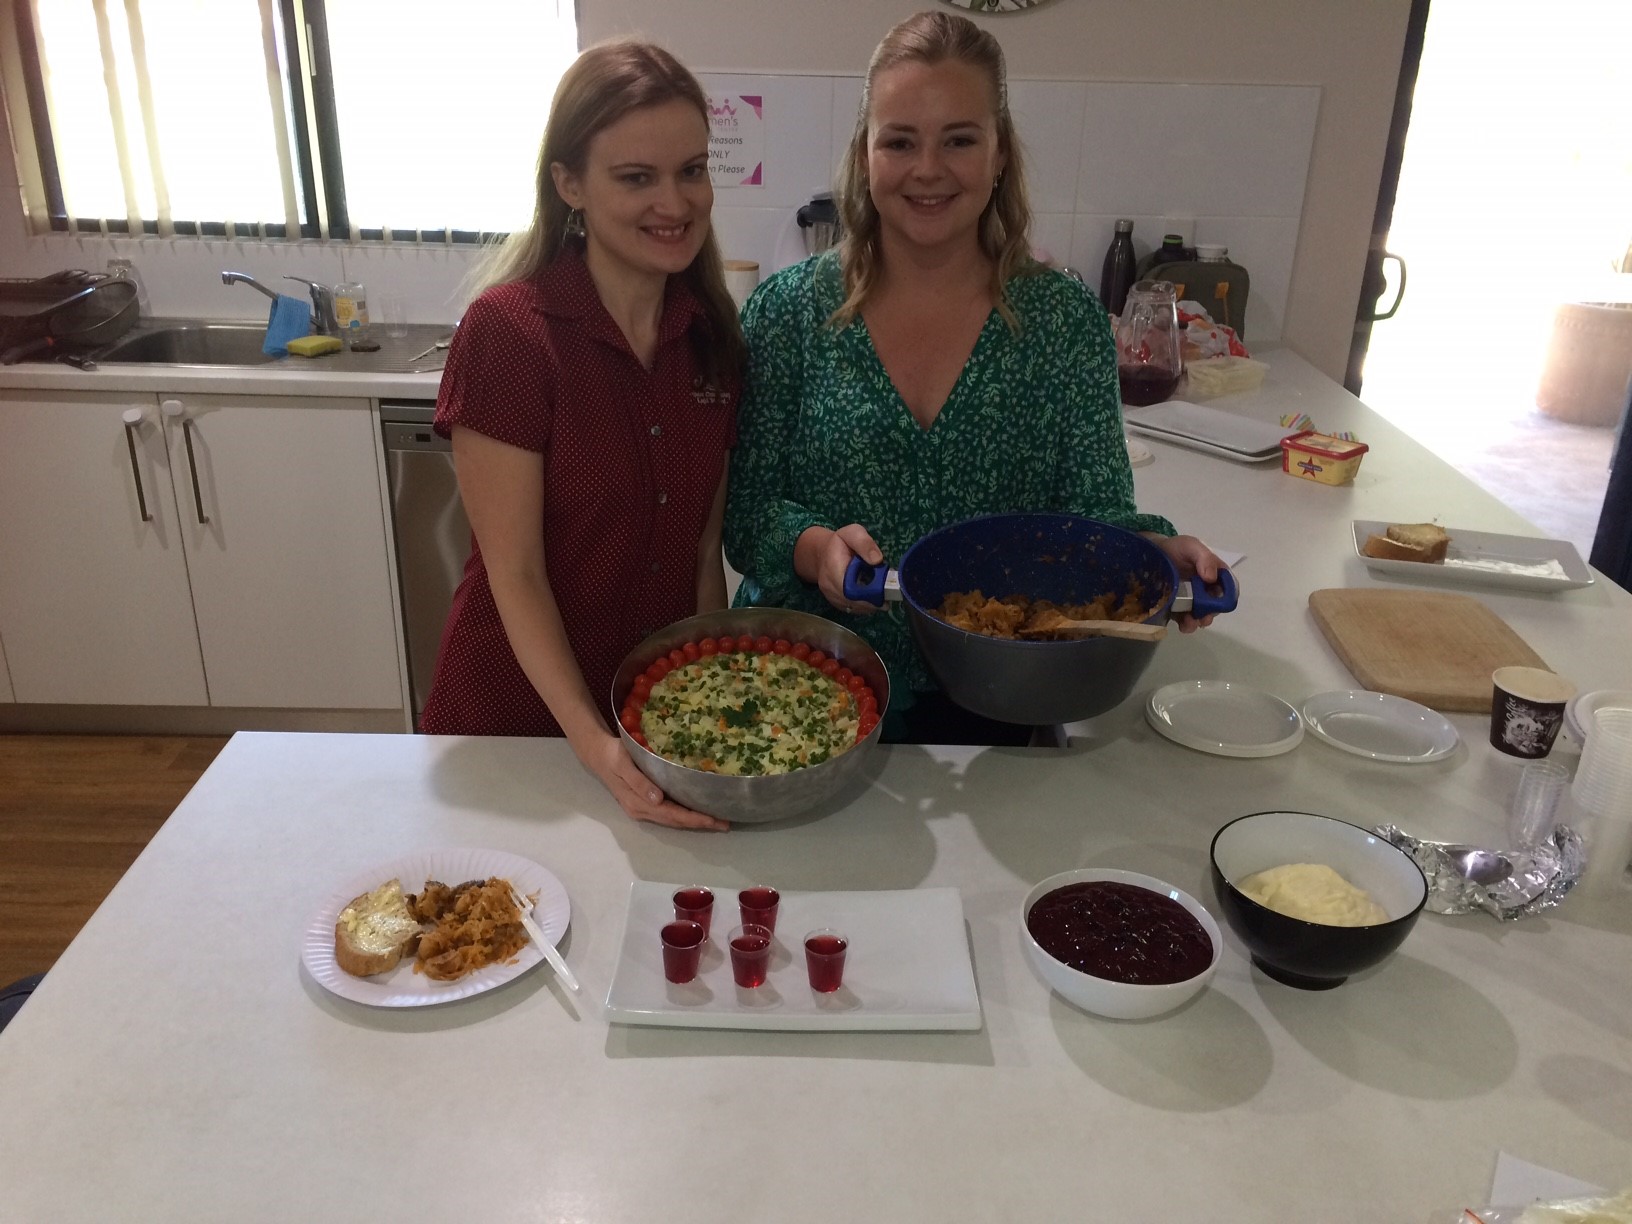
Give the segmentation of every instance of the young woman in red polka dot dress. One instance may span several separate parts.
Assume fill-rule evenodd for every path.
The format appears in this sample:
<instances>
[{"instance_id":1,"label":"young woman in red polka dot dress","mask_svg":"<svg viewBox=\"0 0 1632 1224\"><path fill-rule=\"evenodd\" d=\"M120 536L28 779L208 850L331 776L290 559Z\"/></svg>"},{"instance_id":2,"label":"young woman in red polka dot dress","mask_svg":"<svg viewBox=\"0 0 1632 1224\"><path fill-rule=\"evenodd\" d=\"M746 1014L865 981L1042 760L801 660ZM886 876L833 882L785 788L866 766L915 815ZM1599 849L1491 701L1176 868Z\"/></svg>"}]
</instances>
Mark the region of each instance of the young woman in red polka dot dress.
<instances>
[{"instance_id":1,"label":"young woman in red polka dot dress","mask_svg":"<svg viewBox=\"0 0 1632 1224\"><path fill-rule=\"evenodd\" d=\"M658 47L627 41L589 49L566 72L554 98L541 152L534 223L502 247L457 330L441 384L434 428L452 442L461 493L475 543L450 613L421 727L431 734L562 735L632 817L681 827L724 828L724 823L669 801L632 763L612 729L609 693L615 668L639 641L658 626L727 604L721 547L727 451L733 446L744 345L711 230L706 97L692 74Z\"/></svg>"}]
</instances>

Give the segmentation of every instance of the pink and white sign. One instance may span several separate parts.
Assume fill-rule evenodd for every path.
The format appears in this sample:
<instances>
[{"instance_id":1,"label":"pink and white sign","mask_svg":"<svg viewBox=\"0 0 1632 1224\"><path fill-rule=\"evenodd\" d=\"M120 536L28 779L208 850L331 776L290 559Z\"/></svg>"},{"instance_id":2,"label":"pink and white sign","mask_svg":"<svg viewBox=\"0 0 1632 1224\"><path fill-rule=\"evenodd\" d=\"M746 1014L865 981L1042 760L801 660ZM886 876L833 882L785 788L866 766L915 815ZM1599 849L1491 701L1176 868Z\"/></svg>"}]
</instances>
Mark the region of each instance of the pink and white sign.
<instances>
[{"instance_id":1,"label":"pink and white sign","mask_svg":"<svg viewBox=\"0 0 1632 1224\"><path fill-rule=\"evenodd\" d=\"M715 187L763 186L764 119L762 95L729 95L710 97L708 101L710 121L710 173Z\"/></svg>"}]
</instances>

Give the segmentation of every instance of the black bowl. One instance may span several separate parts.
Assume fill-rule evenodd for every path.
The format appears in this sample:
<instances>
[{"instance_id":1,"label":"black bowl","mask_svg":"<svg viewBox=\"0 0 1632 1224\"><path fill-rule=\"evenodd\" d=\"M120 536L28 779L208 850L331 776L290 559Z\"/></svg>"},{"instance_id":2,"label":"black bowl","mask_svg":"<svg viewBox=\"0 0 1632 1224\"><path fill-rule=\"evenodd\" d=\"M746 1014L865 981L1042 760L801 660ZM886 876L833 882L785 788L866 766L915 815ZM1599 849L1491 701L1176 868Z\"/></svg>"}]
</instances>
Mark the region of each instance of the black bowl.
<instances>
[{"instance_id":1,"label":"black bowl","mask_svg":"<svg viewBox=\"0 0 1632 1224\"><path fill-rule=\"evenodd\" d=\"M1240 817L1217 830L1210 847L1211 876L1216 899L1226 923L1245 944L1255 965L1275 980L1304 989L1330 989L1343 983L1351 974L1379 964L1398 948L1414 925L1427 900L1427 883L1420 869L1407 854L1380 837L1356 825L1312 813L1268 811ZM1234 883L1260 871L1290 863L1324 863L1371 896L1389 916L1388 922L1358 927L1333 926L1294 918L1260 905L1241 892Z\"/></svg>"}]
</instances>

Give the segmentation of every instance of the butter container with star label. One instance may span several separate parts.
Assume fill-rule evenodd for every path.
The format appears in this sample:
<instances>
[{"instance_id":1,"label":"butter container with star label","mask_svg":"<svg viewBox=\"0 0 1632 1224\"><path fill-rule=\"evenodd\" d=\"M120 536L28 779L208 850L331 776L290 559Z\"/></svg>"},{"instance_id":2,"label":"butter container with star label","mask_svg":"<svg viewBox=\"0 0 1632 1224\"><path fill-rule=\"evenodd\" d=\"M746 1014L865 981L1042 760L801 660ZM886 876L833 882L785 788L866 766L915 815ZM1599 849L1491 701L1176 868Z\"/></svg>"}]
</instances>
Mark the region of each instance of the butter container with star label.
<instances>
[{"instance_id":1,"label":"butter container with star label","mask_svg":"<svg viewBox=\"0 0 1632 1224\"><path fill-rule=\"evenodd\" d=\"M1331 485L1344 485L1352 482L1369 447L1363 443L1336 438L1309 429L1282 439L1283 472L1293 476Z\"/></svg>"}]
</instances>

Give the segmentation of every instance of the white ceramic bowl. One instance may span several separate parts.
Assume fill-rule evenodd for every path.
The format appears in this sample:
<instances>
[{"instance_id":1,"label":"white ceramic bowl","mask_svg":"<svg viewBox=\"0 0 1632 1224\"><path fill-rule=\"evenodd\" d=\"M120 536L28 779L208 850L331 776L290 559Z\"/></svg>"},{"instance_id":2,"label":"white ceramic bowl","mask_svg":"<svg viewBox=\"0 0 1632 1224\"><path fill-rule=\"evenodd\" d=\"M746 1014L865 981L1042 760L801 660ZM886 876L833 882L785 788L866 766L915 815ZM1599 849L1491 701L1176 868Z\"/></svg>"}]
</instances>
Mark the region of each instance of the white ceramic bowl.
<instances>
[{"instance_id":1,"label":"white ceramic bowl","mask_svg":"<svg viewBox=\"0 0 1632 1224\"><path fill-rule=\"evenodd\" d=\"M1047 984L1068 1001L1089 1012L1113 1019L1146 1019L1174 1010L1195 996L1211 980L1220 961L1223 943L1219 926L1205 908L1189 894L1155 877L1120 869L1089 867L1059 873L1042 880L1029 891L1020 910L1020 935L1030 962ZM1092 881L1104 881L1141 886L1177 902L1195 917L1210 938L1214 952L1208 966L1194 977L1175 983L1157 985L1126 983L1092 975L1068 966L1043 949L1031 935L1026 920L1033 906L1045 895L1063 886Z\"/></svg>"}]
</instances>

